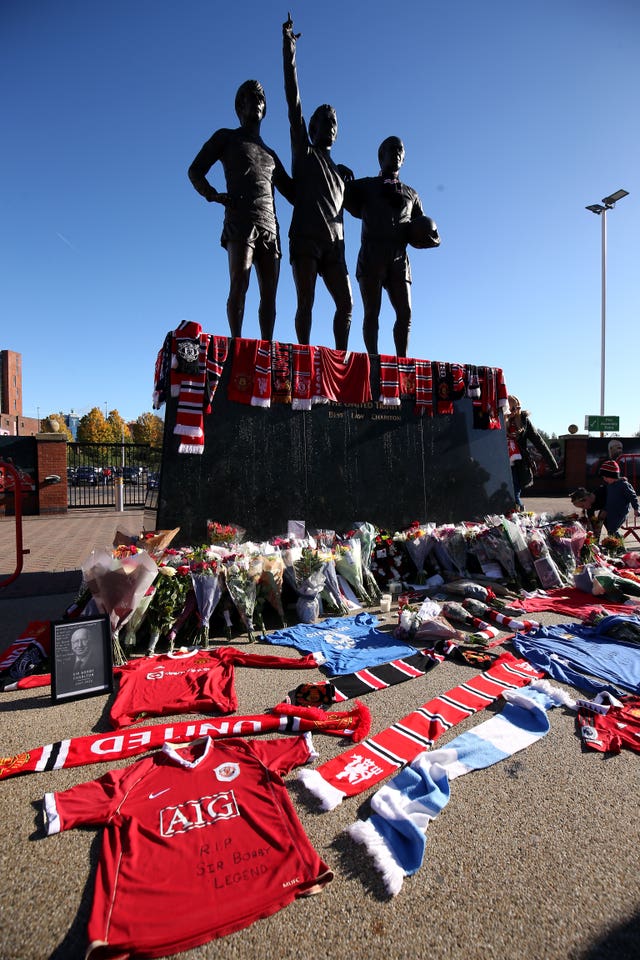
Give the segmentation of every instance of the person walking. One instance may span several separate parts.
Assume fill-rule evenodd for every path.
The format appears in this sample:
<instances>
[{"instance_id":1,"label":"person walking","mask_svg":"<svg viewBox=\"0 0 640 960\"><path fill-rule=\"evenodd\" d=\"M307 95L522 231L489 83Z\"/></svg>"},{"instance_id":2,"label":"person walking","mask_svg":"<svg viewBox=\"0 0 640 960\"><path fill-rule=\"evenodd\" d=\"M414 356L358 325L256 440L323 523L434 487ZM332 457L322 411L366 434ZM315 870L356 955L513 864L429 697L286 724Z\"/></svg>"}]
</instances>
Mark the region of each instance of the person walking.
<instances>
[{"instance_id":1,"label":"person walking","mask_svg":"<svg viewBox=\"0 0 640 960\"><path fill-rule=\"evenodd\" d=\"M535 474L535 464L528 449L528 443L532 444L543 458L552 472L558 471L558 465L551 451L543 438L531 422L528 411L522 410L519 398L514 395L508 396L509 412L505 417L508 451L513 483L515 504L518 511L524 511L524 506L521 499L522 491L532 486Z\"/></svg>"}]
</instances>

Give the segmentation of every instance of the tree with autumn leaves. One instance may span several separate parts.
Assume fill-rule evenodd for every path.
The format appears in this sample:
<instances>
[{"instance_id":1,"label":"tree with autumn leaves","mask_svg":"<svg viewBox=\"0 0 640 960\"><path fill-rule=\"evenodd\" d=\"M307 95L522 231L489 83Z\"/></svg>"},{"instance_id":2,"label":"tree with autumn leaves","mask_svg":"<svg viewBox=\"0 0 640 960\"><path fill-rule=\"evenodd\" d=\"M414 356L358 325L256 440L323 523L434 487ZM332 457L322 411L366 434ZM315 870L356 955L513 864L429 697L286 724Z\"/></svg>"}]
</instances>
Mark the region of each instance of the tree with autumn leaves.
<instances>
[{"instance_id":1,"label":"tree with autumn leaves","mask_svg":"<svg viewBox=\"0 0 640 960\"><path fill-rule=\"evenodd\" d=\"M70 443L73 439L71 432L66 424L65 419L63 414L58 414L52 413L40 422L40 432L47 433L56 433L64 437Z\"/></svg>"},{"instance_id":2,"label":"tree with autumn leaves","mask_svg":"<svg viewBox=\"0 0 640 960\"><path fill-rule=\"evenodd\" d=\"M105 417L100 407L94 407L78 421L77 441L91 443L148 443L152 448L161 449L165 422L158 416L149 412L141 414L135 421L127 423L115 408ZM61 414L50 414L41 424L42 432L55 432L65 436L68 441L74 440Z\"/></svg>"}]
</instances>

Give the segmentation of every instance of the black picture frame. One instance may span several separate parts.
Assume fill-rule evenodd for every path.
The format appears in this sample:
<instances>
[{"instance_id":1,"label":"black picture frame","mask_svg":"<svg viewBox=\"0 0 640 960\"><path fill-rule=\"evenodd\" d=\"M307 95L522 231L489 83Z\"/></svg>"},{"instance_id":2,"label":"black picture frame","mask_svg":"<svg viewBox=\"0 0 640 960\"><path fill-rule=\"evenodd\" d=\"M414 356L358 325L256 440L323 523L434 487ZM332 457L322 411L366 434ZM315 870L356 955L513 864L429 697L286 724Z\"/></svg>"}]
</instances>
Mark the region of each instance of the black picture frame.
<instances>
[{"instance_id":1,"label":"black picture frame","mask_svg":"<svg viewBox=\"0 0 640 960\"><path fill-rule=\"evenodd\" d=\"M53 703L61 703L83 698L102 695L113 691L113 667L111 634L109 618L104 614L54 622L51 625L51 664L52 668L51 695Z\"/></svg>"}]
</instances>

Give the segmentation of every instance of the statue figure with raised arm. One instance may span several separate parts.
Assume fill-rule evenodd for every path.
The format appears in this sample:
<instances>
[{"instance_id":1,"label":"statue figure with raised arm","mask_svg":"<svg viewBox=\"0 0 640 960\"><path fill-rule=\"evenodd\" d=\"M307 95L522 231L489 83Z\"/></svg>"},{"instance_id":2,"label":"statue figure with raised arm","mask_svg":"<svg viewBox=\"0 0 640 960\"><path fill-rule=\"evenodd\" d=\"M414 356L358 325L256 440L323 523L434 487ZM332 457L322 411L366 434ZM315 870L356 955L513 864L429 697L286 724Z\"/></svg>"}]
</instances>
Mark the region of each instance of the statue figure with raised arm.
<instances>
[{"instance_id":1,"label":"statue figure with raised arm","mask_svg":"<svg viewBox=\"0 0 640 960\"><path fill-rule=\"evenodd\" d=\"M285 89L290 127L292 158L292 173L295 189L295 197L289 234L291 263L297 296L295 326L298 343L308 344L310 340L313 307L317 277L321 276L335 304L333 331L336 349L347 350L353 302L345 255L343 225L343 203L345 183L354 176L348 168L334 163L330 152L337 136L337 121L335 109L327 104L319 105L310 118L308 128L303 115L298 84L296 61L296 43L300 36L293 33L293 23L290 16L283 25L283 61Z\"/></svg>"},{"instance_id":2,"label":"statue figure with raised arm","mask_svg":"<svg viewBox=\"0 0 640 960\"><path fill-rule=\"evenodd\" d=\"M189 168L188 175L195 189L208 201L222 204L225 209L221 245L227 250L230 280L227 308L227 316L232 337L241 337L246 297L252 266L255 270L260 296L258 313L261 339L272 340L276 314L276 294L279 276L281 251L278 223L275 210L274 187L292 203L294 194L293 183L275 152L265 144L260 135L260 127L266 112L266 100L264 91L259 81L247 80L238 88L234 105L241 125L232 129L224 128L217 130L203 146ZM218 192L207 180L208 171L218 160L222 163L226 184L226 192Z\"/></svg>"}]
</instances>

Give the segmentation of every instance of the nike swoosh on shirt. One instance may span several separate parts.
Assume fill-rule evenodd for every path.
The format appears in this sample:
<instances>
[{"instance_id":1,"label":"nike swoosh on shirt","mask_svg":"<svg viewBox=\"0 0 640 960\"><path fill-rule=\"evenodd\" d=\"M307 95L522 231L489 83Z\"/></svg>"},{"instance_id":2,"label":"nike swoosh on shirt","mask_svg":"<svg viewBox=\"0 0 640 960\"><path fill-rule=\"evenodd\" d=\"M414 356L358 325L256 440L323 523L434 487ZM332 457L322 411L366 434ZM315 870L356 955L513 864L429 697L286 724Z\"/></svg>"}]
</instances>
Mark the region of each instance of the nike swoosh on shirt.
<instances>
[{"instance_id":1,"label":"nike swoosh on shirt","mask_svg":"<svg viewBox=\"0 0 640 960\"><path fill-rule=\"evenodd\" d=\"M172 788L166 788L164 789L154 793L150 793L149 795L149 799L152 800L169 791Z\"/></svg>"}]
</instances>

